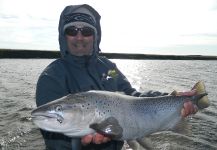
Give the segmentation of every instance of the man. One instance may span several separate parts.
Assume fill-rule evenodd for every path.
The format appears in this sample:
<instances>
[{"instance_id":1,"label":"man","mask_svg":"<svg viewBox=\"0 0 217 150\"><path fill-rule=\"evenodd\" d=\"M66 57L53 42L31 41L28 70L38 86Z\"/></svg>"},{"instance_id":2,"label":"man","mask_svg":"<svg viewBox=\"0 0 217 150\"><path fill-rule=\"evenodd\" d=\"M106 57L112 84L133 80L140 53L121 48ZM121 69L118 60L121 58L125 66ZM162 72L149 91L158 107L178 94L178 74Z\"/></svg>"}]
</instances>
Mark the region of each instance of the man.
<instances>
[{"instance_id":1,"label":"man","mask_svg":"<svg viewBox=\"0 0 217 150\"><path fill-rule=\"evenodd\" d=\"M108 58L98 56L99 48L101 37L100 16L97 11L90 6L85 4L86 5L67 6L63 11L60 17L59 26L59 43L62 57L56 60L49 65L47 67L42 73L39 78L36 91L36 100L37 106L39 106L69 94L70 93L75 93L83 91L94 90L121 91L128 95L137 96L154 96L165 95L165 93L155 92L151 91L142 94L134 89L123 74L117 69L116 65L107 59ZM100 134L86 136L81 139L76 138L72 139L61 134L41 130L47 149L52 150L87 149L117 150L121 149L123 142L119 141L114 141ZM186 102L183 107L182 114L183 117L196 112L196 110L191 102ZM115 71L116 77L115 79L109 77L109 71ZM178 94L184 94L193 95L195 91L190 91L188 92Z\"/></svg>"}]
</instances>

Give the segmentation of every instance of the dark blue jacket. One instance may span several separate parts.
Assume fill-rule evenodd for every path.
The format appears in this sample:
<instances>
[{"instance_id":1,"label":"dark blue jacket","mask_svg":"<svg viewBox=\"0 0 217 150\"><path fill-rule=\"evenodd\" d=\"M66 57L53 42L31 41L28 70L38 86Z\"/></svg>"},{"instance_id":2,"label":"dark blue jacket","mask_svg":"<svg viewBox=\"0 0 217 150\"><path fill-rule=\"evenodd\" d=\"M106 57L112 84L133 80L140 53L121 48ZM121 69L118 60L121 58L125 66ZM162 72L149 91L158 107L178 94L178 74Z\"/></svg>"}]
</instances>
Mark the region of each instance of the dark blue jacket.
<instances>
[{"instance_id":1,"label":"dark blue jacket","mask_svg":"<svg viewBox=\"0 0 217 150\"><path fill-rule=\"evenodd\" d=\"M140 92L135 92L136 90L132 88L126 77L117 69L116 65L106 58L101 56L94 55L90 56L80 56L67 55L66 57L58 59L51 63L42 73L38 81L36 94L36 98L37 106L39 106L58 98L62 97L70 93L74 93L83 91L94 90L120 91L128 95L138 95L139 97ZM110 76L108 73L115 70L115 77Z\"/></svg>"}]
</instances>

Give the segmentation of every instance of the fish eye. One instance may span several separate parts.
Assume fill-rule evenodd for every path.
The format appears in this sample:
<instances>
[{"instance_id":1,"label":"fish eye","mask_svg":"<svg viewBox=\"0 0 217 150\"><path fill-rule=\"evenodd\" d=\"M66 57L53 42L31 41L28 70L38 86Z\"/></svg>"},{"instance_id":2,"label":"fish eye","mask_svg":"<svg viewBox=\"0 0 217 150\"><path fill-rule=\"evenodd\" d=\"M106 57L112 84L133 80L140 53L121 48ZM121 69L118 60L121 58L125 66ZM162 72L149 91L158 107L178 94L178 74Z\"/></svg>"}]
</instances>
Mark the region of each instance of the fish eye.
<instances>
[{"instance_id":1,"label":"fish eye","mask_svg":"<svg viewBox=\"0 0 217 150\"><path fill-rule=\"evenodd\" d=\"M61 105L57 105L55 108L56 113L57 112L61 112L62 110L62 106Z\"/></svg>"}]
</instances>

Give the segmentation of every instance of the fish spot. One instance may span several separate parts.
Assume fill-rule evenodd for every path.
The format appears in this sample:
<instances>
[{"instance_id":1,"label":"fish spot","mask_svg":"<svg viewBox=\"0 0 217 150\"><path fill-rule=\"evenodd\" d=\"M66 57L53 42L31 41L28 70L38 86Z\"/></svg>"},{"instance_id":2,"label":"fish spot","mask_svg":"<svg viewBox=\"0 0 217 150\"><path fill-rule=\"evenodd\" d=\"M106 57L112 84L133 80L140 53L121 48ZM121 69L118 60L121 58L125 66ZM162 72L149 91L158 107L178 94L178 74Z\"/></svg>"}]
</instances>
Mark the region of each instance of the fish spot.
<instances>
[{"instance_id":1,"label":"fish spot","mask_svg":"<svg viewBox=\"0 0 217 150\"><path fill-rule=\"evenodd\" d=\"M62 121L61 119L57 119L57 120L61 125Z\"/></svg>"}]
</instances>

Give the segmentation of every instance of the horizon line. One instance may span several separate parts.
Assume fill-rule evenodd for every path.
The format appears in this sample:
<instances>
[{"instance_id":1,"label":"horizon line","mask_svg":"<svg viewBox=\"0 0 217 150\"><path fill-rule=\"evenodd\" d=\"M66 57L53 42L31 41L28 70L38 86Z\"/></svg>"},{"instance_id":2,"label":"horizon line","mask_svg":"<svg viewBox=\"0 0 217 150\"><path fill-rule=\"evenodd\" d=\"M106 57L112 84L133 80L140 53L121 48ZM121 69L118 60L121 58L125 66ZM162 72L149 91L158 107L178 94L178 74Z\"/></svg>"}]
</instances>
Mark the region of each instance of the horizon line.
<instances>
[{"instance_id":1,"label":"horizon line","mask_svg":"<svg viewBox=\"0 0 217 150\"><path fill-rule=\"evenodd\" d=\"M152 54L134 53L121 53L99 52L100 57L101 56L105 56L111 59L163 59L182 60L217 60L217 56L213 55L180 55L162 54ZM61 57L60 52L59 50L43 50L25 49L12 49L0 48L0 58L59 58Z\"/></svg>"}]
</instances>

